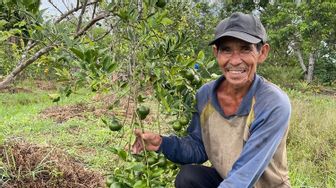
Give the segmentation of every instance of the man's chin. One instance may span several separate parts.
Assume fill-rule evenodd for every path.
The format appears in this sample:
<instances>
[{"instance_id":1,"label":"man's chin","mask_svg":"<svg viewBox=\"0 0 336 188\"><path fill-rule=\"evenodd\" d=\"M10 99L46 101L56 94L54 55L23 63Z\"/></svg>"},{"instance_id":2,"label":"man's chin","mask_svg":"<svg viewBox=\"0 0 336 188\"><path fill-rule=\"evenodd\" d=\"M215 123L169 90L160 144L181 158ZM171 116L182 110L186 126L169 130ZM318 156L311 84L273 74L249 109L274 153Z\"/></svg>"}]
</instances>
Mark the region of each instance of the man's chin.
<instances>
[{"instance_id":1,"label":"man's chin","mask_svg":"<svg viewBox=\"0 0 336 188\"><path fill-rule=\"evenodd\" d=\"M247 77L236 79L238 78L232 78L228 77L230 78L226 78L226 82L227 80L228 82L231 86L231 87L236 88L241 88L247 86L249 86L251 82L249 81Z\"/></svg>"}]
</instances>

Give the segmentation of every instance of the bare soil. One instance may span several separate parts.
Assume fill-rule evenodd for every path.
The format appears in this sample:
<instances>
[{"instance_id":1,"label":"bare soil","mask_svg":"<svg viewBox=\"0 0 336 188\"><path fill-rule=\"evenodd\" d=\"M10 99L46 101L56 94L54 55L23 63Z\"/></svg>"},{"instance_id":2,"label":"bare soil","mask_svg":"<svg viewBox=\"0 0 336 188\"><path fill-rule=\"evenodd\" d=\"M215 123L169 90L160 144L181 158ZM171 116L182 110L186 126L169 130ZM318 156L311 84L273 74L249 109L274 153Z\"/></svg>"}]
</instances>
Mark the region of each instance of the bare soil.
<instances>
[{"instance_id":1,"label":"bare soil","mask_svg":"<svg viewBox=\"0 0 336 188\"><path fill-rule=\"evenodd\" d=\"M18 139L13 139L0 146L0 159L4 167L2 178L0 181L0 187L7 188L19 188L23 187L28 188L90 188L105 187L105 181L103 175L98 172L88 169L79 161L69 156L64 152L56 148L45 146L34 145Z\"/></svg>"},{"instance_id":2,"label":"bare soil","mask_svg":"<svg viewBox=\"0 0 336 188\"><path fill-rule=\"evenodd\" d=\"M20 93L32 93L32 90L26 88L18 87L8 87L4 89L2 89L1 88L0 93L9 93L13 94Z\"/></svg>"},{"instance_id":3,"label":"bare soil","mask_svg":"<svg viewBox=\"0 0 336 188\"><path fill-rule=\"evenodd\" d=\"M52 90L56 90L57 88L55 83L51 81L39 80L35 80L34 82L37 88L40 88L38 89L48 91Z\"/></svg>"}]
</instances>

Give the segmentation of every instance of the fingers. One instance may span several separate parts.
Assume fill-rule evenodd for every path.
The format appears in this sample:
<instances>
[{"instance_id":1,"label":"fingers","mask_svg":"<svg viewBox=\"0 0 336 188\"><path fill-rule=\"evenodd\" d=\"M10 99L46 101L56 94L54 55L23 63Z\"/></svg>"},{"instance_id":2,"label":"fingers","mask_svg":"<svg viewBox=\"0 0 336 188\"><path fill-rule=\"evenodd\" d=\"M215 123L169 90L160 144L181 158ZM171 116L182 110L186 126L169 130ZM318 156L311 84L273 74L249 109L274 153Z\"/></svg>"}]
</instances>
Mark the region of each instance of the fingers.
<instances>
[{"instance_id":1,"label":"fingers","mask_svg":"<svg viewBox=\"0 0 336 188\"><path fill-rule=\"evenodd\" d=\"M136 139L133 145L132 146L132 152L136 154L140 153L140 152L146 148L146 150L153 151L157 151L161 145L162 139L160 135L154 133L148 132L143 133L140 129L135 129L134 132L135 136L136 134Z\"/></svg>"},{"instance_id":2,"label":"fingers","mask_svg":"<svg viewBox=\"0 0 336 188\"><path fill-rule=\"evenodd\" d=\"M144 148L141 138L137 136L135 141L133 145L132 146L132 153L137 154L139 154L143 149Z\"/></svg>"},{"instance_id":3,"label":"fingers","mask_svg":"<svg viewBox=\"0 0 336 188\"><path fill-rule=\"evenodd\" d=\"M142 131L138 129L135 129L134 132L135 136L136 134L136 139L133 145L132 146L132 153L137 154L139 154L144 148L142 140Z\"/></svg>"},{"instance_id":4,"label":"fingers","mask_svg":"<svg viewBox=\"0 0 336 188\"><path fill-rule=\"evenodd\" d=\"M134 132L135 135L141 137L142 133L143 132L139 129L135 129Z\"/></svg>"}]
</instances>

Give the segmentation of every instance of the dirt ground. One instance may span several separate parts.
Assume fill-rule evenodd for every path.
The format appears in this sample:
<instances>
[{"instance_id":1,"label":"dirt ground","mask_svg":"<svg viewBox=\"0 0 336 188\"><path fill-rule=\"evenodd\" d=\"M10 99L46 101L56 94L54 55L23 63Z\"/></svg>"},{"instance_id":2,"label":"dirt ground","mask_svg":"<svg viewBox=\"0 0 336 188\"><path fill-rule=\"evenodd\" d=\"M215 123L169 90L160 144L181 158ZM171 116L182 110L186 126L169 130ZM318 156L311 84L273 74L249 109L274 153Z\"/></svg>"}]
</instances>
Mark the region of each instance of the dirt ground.
<instances>
[{"instance_id":1,"label":"dirt ground","mask_svg":"<svg viewBox=\"0 0 336 188\"><path fill-rule=\"evenodd\" d=\"M8 87L4 89L2 89L1 88L0 93L9 93L13 94L18 93L31 93L33 92L29 89L20 87Z\"/></svg>"},{"instance_id":2,"label":"dirt ground","mask_svg":"<svg viewBox=\"0 0 336 188\"><path fill-rule=\"evenodd\" d=\"M49 91L52 90L56 90L57 88L55 83L50 81L39 80L35 80L34 82L37 88L41 90Z\"/></svg>"},{"instance_id":3,"label":"dirt ground","mask_svg":"<svg viewBox=\"0 0 336 188\"><path fill-rule=\"evenodd\" d=\"M79 103L71 105L59 106L54 106L47 108L40 112L40 116L45 119L49 118L53 119L56 123L62 123L67 121L72 118L88 119L91 114L95 117L99 117L108 116L108 117L115 116L120 116L125 117L126 114L128 117L132 117L131 108L135 105L131 102L127 103L127 99L122 99L118 105L119 110L114 109L110 109L112 104L115 100L115 95L97 95L92 98L92 103ZM128 106L129 112L125 112Z\"/></svg>"},{"instance_id":4,"label":"dirt ground","mask_svg":"<svg viewBox=\"0 0 336 188\"><path fill-rule=\"evenodd\" d=\"M2 177L0 180L0 187L7 188L87 188L105 187L105 181L103 175L94 171L86 169L82 163L67 155L67 154L56 148L51 147L34 145L19 139L13 139L0 146L0 163L2 167L0 170L0 174Z\"/></svg>"},{"instance_id":5,"label":"dirt ground","mask_svg":"<svg viewBox=\"0 0 336 188\"><path fill-rule=\"evenodd\" d=\"M54 106L44 109L40 114L42 118L50 118L54 120L54 121L58 123L62 123L72 118L86 119L84 118L86 118L85 112L91 112L95 110L93 108L89 108L88 105L87 105L83 103L77 103L79 104L72 105L58 106Z\"/></svg>"}]
</instances>

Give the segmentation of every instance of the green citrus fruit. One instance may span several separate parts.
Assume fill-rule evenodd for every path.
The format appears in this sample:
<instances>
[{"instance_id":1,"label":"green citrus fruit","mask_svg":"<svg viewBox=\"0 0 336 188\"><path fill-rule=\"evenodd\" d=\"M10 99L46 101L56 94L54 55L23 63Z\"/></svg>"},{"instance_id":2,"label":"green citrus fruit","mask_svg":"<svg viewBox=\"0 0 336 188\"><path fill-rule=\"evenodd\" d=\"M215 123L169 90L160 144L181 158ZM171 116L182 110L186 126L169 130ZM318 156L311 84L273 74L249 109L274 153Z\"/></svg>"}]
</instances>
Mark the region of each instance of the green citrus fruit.
<instances>
[{"instance_id":1,"label":"green citrus fruit","mask_svg":"<svg viewBox=\"0 0 336 188\"><path fill-rule=\"evenodd\" d=\"M142 120L146 118L150 111L151 110L147 107L145 106L141 106L137 108L137 112L139 116L140 119Z\"/></svg>"},{"instance_id":2,"label":"green citrus fruit","mask_svg":"<svg viewBox=\"0 0 336 188\"><path fill-rule=\"evenodd\" d=\"M160 8L164 8L166 4L166 1L164 0L159 0L156 2L156 6Z\"/></svg>"},{"instance_id":3,"label":"green citrus fruit","mask_svg":"<svg viewBox=\"0 0 336 188\"><path fill-rule=\"evenodd\" d=\"M112 118L111 122L109 124L109 129L112 131L119 131L122 127L122 126L116 118Z\"/></svg>"},{"instance_id":4,"label":"green citrus fruit","mask_svg":"<svg viewBox=\"0 0 336 188\"><path fill-rule=\"evenodd\" d=\"M189 122L188 118L185 116L183 116L179 118L179 124L183 126L187 125Z\"/></svg>"},{"instance_id":5,"label":"green citrus fruit","mask_svg":"<svg viewBox=\"0 0 336 188\"><path fill-rule=\"evenodd\" d=\"M173 129L176 131L180 131L182 129L182 125L179 123L174 123L173 125Z\"/></svg>"}]
</instances>

